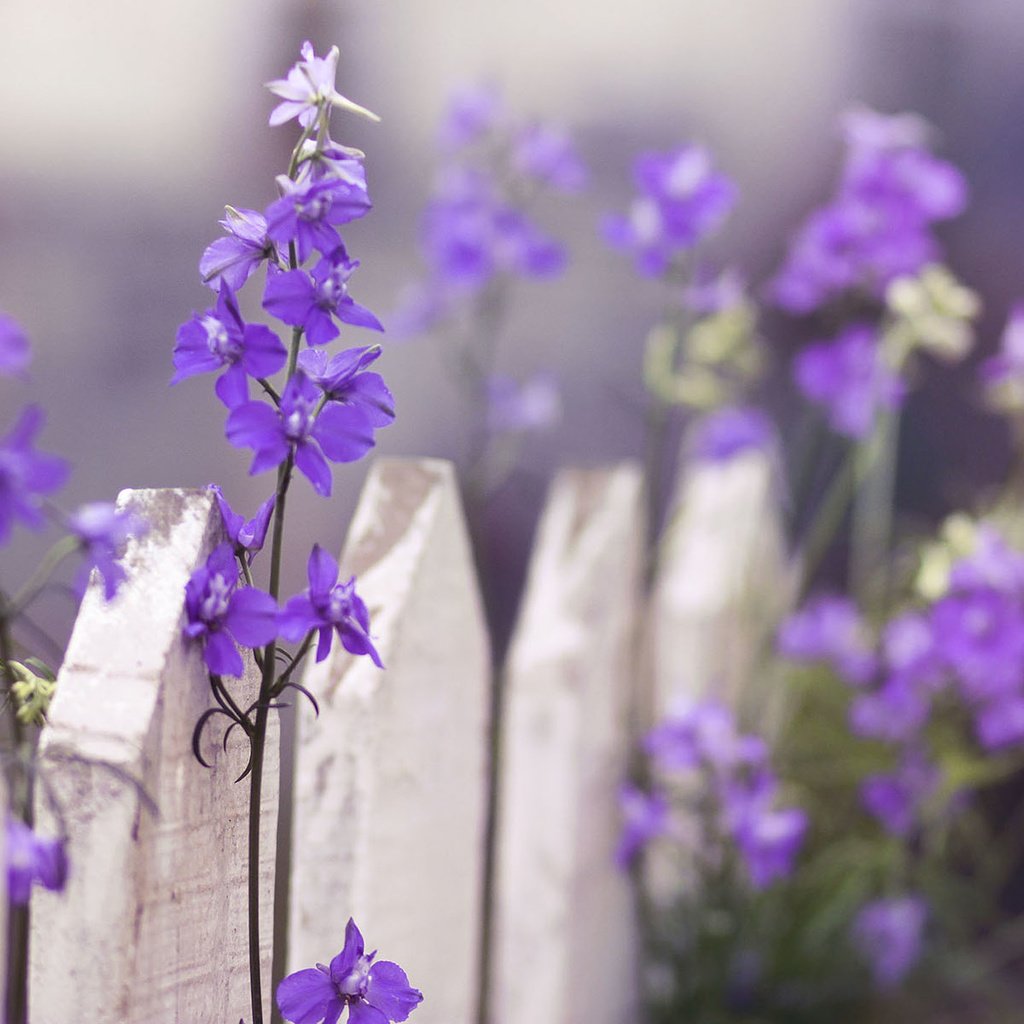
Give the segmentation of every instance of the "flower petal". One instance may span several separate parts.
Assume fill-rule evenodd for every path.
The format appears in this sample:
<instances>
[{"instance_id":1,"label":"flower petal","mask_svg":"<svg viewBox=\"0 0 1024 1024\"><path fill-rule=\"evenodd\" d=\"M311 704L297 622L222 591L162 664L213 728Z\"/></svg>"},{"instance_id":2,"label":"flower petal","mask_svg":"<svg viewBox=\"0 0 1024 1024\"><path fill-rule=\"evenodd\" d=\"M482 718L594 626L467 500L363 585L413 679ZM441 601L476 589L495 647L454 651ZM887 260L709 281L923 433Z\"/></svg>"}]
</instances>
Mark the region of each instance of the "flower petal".
<instances>
[{"instance_id":1,"label":"flower petal","mask_svg":"<svg viewBox=\"0 0 1024 1024\"><path fill-rule=\"evenodd\" d=\"M411 1012L423 999L422 993L409 985L405 971L395 963L387 961L379 961L372 966L369 972L366 993L367 1002L384 1013L390 1021L400 1022L405 1021Z\"/></svg>"},{"instance_id":2,"label":"flower petal","mask_svg":"<svg viewBox=\"0 0 1024 1024\"><path fill-rule=\"evenodd\" d=\"M223 623L238 643L247 647L257 647L268 643L276 637L278 628L278 606L271 596L254 587L247 587L237 591L233 594Z\"/></svg>"},{"instance_id":3,"label":"flower petal","mask_svg":"<svg viewBox=\"0 0 1024 1024\"><path fill-rule=\"evenodd\" d=\"M226 633L220 630L214 630L207 634L204 658L209 671L216 675L227 675L241 678L244 672L244 665L241 657L231 637Z\"/></svg>"},{"instance_id":4,"label":"flower petal","mask_svg":"<svg viewBox=\"0 0 1024 1024\"><path fill-rule=\"evenodd\" d=\"M276 993L277 1004L283 1017L292 1024L317 1024L336 1009L340 1009L343 1005L329 976L317 969L311 968L297 972L286 977L279 983Z\"/></svg>"}]
</instances>

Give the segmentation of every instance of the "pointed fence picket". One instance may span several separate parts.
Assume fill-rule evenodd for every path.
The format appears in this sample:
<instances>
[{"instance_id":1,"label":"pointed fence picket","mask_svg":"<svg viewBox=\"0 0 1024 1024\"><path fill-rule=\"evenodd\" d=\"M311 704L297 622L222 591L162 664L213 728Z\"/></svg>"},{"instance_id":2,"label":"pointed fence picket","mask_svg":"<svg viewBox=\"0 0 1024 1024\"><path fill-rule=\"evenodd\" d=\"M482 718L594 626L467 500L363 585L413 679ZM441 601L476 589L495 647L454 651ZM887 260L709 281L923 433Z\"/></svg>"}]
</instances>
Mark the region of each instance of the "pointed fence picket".
<instances>
[{"instance_id":1,"label":"pointed fence picket","mask_svg":"<svg viewBox=\"0 0 1024 1024\"><path fill-rule=\"evenodd\" d=\"M771 462L747 456L687 472L651 604L641 594L642 483L634 467L560 474L542 518L524 602L506 669L491 950L489 1019L495 1024L628 1024L633 1018L637 969L630 892L611 862L618 829L616 792L633 742L644 651L653 660L656 705L714 687L729 695L749 676L766 625L753 610L786 592ZM64 895L37 892L32 901L31 1024L170 1022L232 1024L248 1012L245 907L247 785L232 785L246 758L242 736L221 752L215 730L203 742L212 772L195 763L190 742L194 723L211 702L203 658L182 641L184 583L223 535L219 515L208 491L127 491L120 501L151 522L150 534L128 545L125 588L108 606L94 583L83 602L40 748L39 828L49 835L66 830L73 869ZM491 651L453 467L436 459L387 459L372 469L341 557L342 578L356 574L386 671L335 646L327 660L308 666L302 681L319 700L321 715L300 711L295 752L287 963L290 970L328 961L340 947L350 915L382 956L400 962L427 997L413 1018L421 1024L472 1024L482 983L483 892L490 751ZM277 732L269 742L264 791L262 870L265 970L269 974L277 796Z\"/></svg>"}]
</instances>

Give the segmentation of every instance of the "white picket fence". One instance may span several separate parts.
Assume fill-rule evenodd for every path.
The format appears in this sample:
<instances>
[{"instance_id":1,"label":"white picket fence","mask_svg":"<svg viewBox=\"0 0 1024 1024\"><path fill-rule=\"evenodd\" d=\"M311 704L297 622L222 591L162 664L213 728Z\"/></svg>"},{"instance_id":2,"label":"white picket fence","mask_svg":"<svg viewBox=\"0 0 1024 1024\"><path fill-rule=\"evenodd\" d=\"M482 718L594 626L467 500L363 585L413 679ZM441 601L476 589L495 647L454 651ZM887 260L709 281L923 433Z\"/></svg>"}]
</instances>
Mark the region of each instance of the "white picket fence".
<instances>
[{"instance_id":1,"label":"white picket fence","mask_svg":"<svg viewBox=\"0 0 1024 1024\"><path fill-rule=\"evenodd\" d=\"M611 862L619 826L616 793L636 731L675 698L713 685L731 689L750 674L761 614L750 595L771 596L785 574L769 465L751 454L724 465L691 467L679 486L680 507L666 539L664 570L647 598L641 580L642 483L635 467L563 472L556 480L539 528L524 601L505 671L491 957L482 964L484 845L490 770L490 647L452 466L439 460L381 459L370 473L341 558L343 573L357 573L386 672L338 648L302 680L320 701L320 718L300 712L294 778L288 969L329 961L341 946L345 922L353 915L372 946L403 965L426 997L413 1018L420 1024L474 1024L486 969L489 1020L497 1024L634 1024L639 963L629 888ZM211 699L202 657L182 642L183 584L221 538L220 514L207 491L129 491L121 497L154 527L126 553L127 583L109 606L94 588L84 598L39 752L69 830L72 872L63 895L38 890L32 901L30 1015L32 1024L233 1024L249 1011L246 948L246 784L232 785L245 758L241 742L222 751L212 729L203 745L213 771L196 764L189 745L193 726ZM268 742L262 840L266 1009L269 1017L278 755L276 732ZM40 829L56 828L49 802L38 799Z\"/></svg>"}]
</instances>

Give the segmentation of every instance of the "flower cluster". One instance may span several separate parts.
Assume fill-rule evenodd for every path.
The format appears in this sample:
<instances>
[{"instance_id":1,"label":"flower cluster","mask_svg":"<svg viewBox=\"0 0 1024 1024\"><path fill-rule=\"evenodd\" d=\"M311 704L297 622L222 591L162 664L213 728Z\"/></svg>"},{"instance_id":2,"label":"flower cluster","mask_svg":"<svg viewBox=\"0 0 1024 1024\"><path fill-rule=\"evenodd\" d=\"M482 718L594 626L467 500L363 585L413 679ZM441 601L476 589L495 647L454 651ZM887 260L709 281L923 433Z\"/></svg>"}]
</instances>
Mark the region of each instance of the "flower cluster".
<instances>
[{"instance_id":1,"label":"flower cluster","mask_svg":"<svg viewBox=\"0 0 1024 1024\"><path fill-rule=\"evenodd\" d=\"M673 809L697 824L695 847L691 852L702 862L713 867L722 863L728 851L722 846L725 842L738 852L752 887L762 889L790 873L807 829L807 817L801 809L776 807L780 785L769 764L768 747L760 737L739 732L733 714L717 701L704 701L679 710L647 735L644 745L660 783L647 793L630 786L623 789L621 796L625 825L617 852L619 865L628 866L650 840L663 835L681 835L688 831L674 824ZM677 805L682 797L683 809L673 808L673 796ZM691 785L695 776L700 780L697 787Z\"/></svg>"},{"instance_id":2,"label":"flower cluster","mask_svg":"<svg viewBox=\"0 0 1024 1024\"><path fill-rule=\"evenodd\" d=\"M859 109L849 112L844 121L846 156L836 195L805 222L791 242L785 264L772 283L771 292L778 305L795 314L808 313L848 291L858 289L881 299L888 285L900 277L913 276L939 256L939 246L932 232L933 224L959 215L967 203L967 185L961 173L952 165L935 157L928 148L928 125L916 117L905 115L887 117L867 109Z\"/></svg>"}]
</instances>

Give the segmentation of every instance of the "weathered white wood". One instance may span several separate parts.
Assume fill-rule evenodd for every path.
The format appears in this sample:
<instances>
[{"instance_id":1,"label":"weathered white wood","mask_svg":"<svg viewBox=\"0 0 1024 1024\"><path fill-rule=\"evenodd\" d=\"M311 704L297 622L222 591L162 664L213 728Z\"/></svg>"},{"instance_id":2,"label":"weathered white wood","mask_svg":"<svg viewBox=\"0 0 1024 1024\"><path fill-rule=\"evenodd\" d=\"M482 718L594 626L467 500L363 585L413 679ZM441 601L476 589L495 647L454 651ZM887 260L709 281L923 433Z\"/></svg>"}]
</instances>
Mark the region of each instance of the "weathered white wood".
<instances>
[{"instance_id":1,"label":"weathered white wood","mask_svg":"<svg viewBox=\"0 0 1024 1024\"><path fill-rule=\"evenodd\" d=\"M613 470L563 471L555 481L541 523L531 563L525 599L507 663L501 748L496 913L490 1019L497 1024L628 1024L636 1019L637 976L633 910L628 880L612 861L621 823L616 792L626 776L630 740L643 524L640 473L635 467L625 466Z\"/></svg>"},{"instance_id":2,"label":"weathered white wood","mask_svg":"<svg viewBox=\"0 0 1024 1024\"><path fill-rule=\"evenodd\" d=\"M488 755L487 742L490 690L490 656L481 603L452 467L442 460L387 460L378 461L368 477L341 560L342 576L357 574L357 590L369 606L372 632L387 670L378 670L367 657L351 657L336 643L325 662L311 666L303 681L321 702L319 721L305 710L300 715L296 757L289 955L290 970L325 962L341 948L346 919L353 915L370 947L405 967L412 983L425 991L425 1002L415 1011L418 1024L471 1024L477 997Z\"/></svg>"},{"instance_id":3,"label":"weathered white wood","mask_svg":"<svg viewBox=\"0 0 1024 1024\"><path fill-rule=\"evenodd\" d=\"M233 1024L242 1016L250 1020L247 957L246 891L248 784L233 784L248 758L245 738L236 734L222 753L219 728L208 730L202 749L213 771L194 760L190 741L197 718L212 702L200 648L182 640L184 584L223 535L219 512L207 491L125 491L118 500L151 524L148 536L130 542L125 559L128 577L115 601L106 604L96 583L89 587L76 623L40 747L40 767L48 785L37 787L37 814L42 831L58 830L52 807L42 794L47 787L60 807L69 832L70 878L62 896L37 890L32 905L30 1004L32 1024L148 1024L170 1022ZM272 715L263 788L261 865L265 1003L268 1014L278 765L276 717ZM252 664L245 684L232 691L250 699L258 689ZM157 802L159 818L148 812L138 786Z\"/></svg>"},{"instance_id":4,"label":"weathered white wood","mask_svg":"<svg viewBox=\"0 0 1024 1024\"><path fill-rule=\"evenodd\" d=\"M759 674L759 664L772 628L791 598L793 573L787 563L778 506L776 465L772 455L750 450L724 462L695 462L684 467L672 515L661 548L649 619L654 683L652 715L660 719L677 701L716 695L732 706L744 709L755 723L774 712L771 682Z\"/></svg>"}]
</instances>

